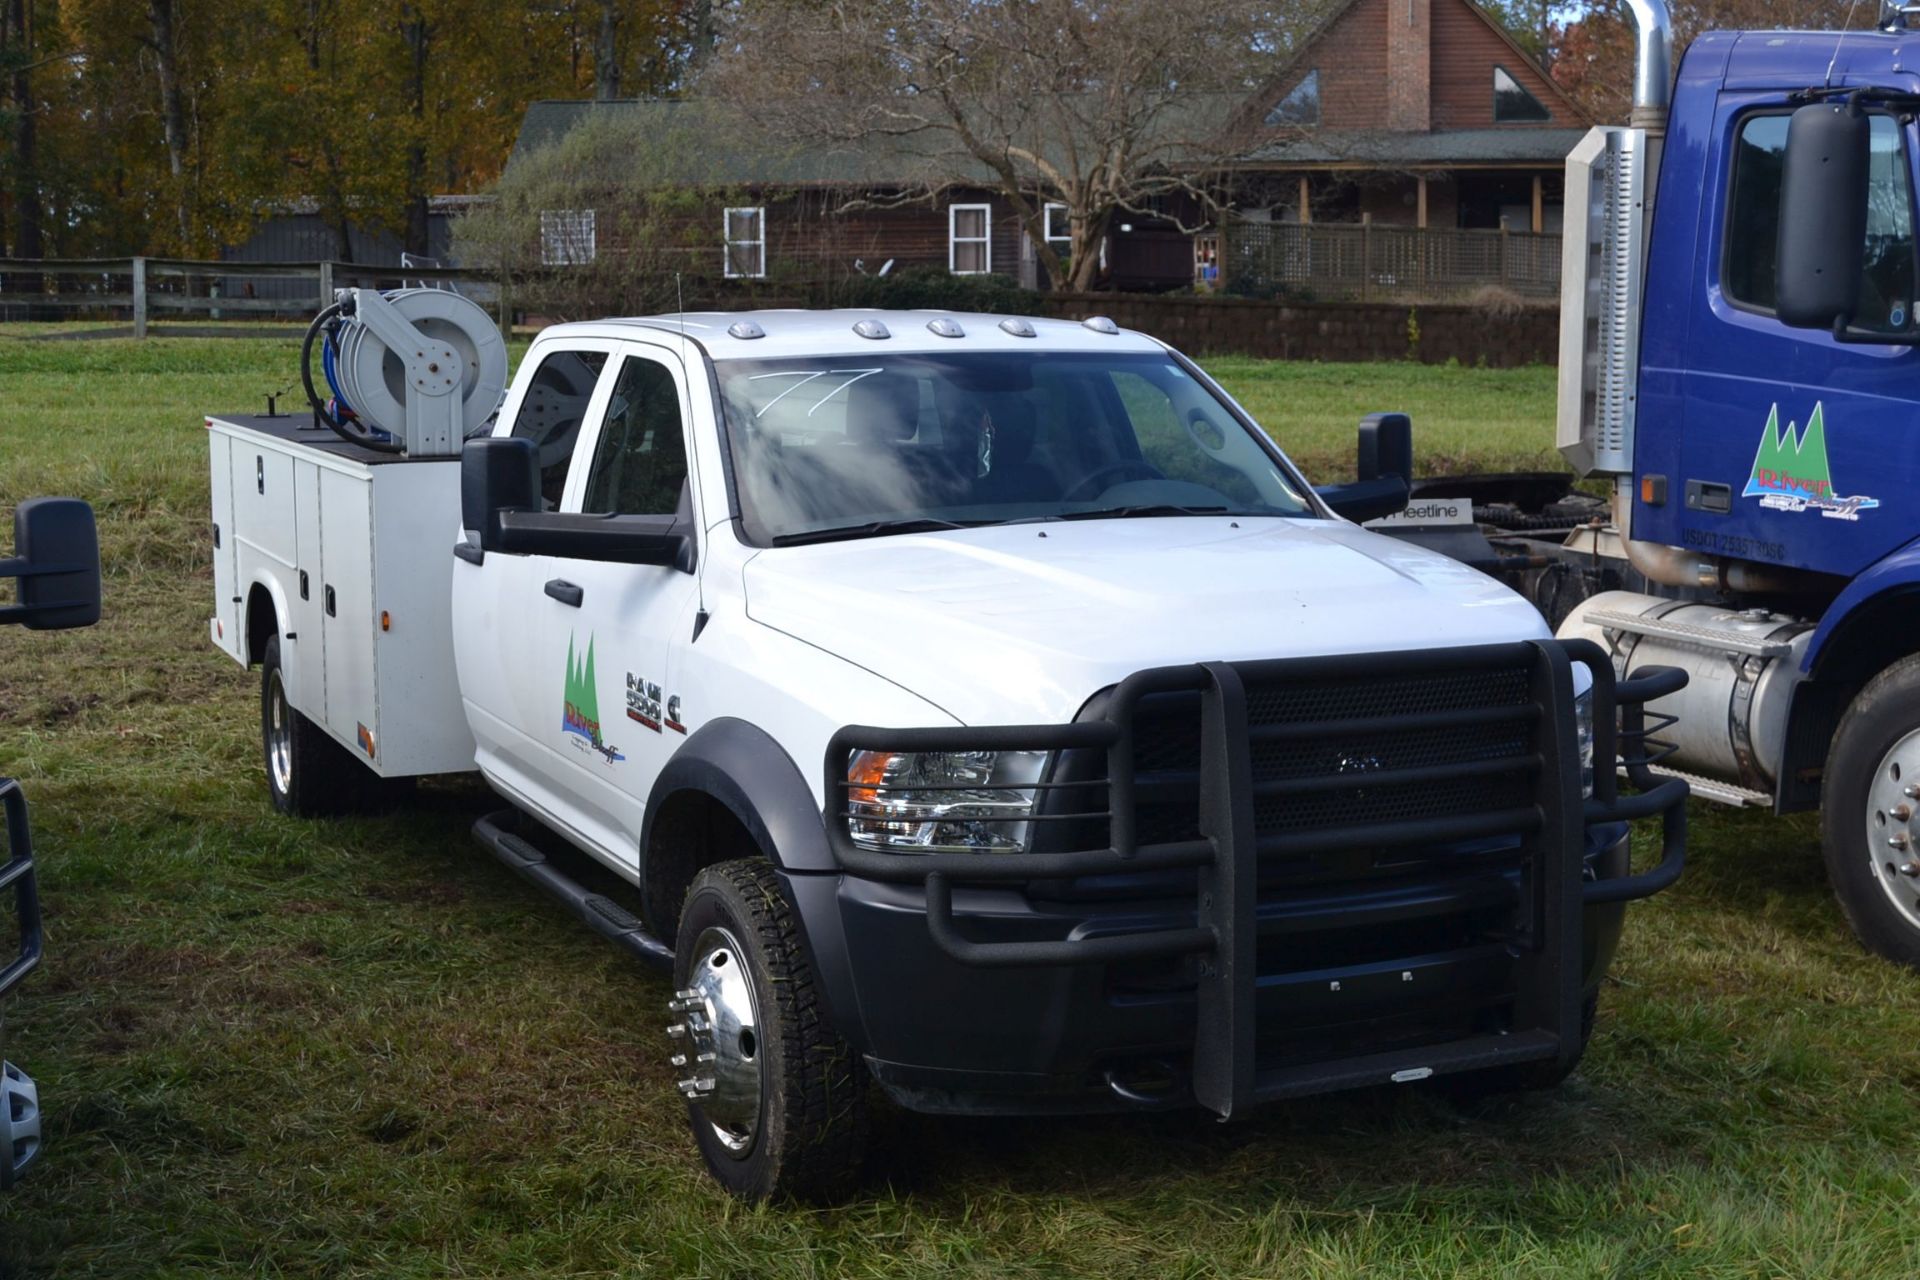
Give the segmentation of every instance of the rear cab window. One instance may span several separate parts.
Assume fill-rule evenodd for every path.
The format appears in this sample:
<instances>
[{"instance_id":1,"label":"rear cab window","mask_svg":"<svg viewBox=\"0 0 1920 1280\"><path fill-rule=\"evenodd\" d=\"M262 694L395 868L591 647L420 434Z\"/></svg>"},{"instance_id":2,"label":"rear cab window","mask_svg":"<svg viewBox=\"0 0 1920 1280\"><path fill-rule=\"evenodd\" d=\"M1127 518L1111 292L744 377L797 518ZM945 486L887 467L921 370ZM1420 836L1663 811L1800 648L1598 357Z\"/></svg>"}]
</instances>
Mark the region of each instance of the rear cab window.
<instances>
[{"instance_id":1,"label":"rear cab window","mask_svg":"<svg viewBox=\"0 0 1920 1280\"><path fill-rule=\"evenodd\" d=\"M543 510L558 511L565 488L568 470L597 382L610 357L605 351L561 349L544 354L517 408L510 436L533 441L536 448L540 470L540 485Z\"/></svg>"}]
</instances>

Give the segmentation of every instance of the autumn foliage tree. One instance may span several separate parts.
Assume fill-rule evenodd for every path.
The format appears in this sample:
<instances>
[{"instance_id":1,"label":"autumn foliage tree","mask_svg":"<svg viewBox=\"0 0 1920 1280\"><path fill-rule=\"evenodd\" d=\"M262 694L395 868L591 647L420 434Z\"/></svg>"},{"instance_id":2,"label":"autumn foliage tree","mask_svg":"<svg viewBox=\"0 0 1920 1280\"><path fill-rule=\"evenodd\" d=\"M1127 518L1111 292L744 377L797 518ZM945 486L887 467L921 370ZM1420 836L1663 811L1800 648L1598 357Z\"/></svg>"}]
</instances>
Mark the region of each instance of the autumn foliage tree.
<instances>
[{"instance_id":1,"label":"autumn foliage tree","mask_svg":"<svg viewBox=\"0 0 1920 1280\"><path fill-rule=\"evenodd\" d=\"M264 218L293 207L314 208L336 232L338 257L350 254L347 227L390 232L412 249L425 250L427 198L435 193L478 191L497 176L528 103L542 97L590 97L598 79L631 95L677 88L709 22L710 0L172 0L0 0L0 126L0 249L30 255L130 253L203 255L241 239Z\"/></svg>"}]
</instances>

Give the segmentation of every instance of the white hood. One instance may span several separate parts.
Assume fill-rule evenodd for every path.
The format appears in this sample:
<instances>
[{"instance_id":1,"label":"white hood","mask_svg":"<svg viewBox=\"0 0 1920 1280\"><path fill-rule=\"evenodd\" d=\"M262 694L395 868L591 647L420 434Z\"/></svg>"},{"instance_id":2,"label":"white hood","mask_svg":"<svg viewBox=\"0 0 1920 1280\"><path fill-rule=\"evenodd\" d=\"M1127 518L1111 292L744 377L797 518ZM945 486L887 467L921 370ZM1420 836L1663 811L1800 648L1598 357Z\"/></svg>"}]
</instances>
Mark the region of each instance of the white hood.
<instances>
[{"instance_id":1,"label":"white hood","mask_svg":"<svg viewBox=\"0 0 1920 1280\"><path fill-rule=\"evenodd\" d=\"M1326 655L1507 641L1548 636L1543 620L1524 599L1474 569L1408 544L1333 520L1201 517L1060 522L893 536L765 550L744 566L747 612L752 619L860 665L935 703L968 725L1069 721L1090 695L1141 668L1190 662ZM859 708L846 707L847 720L859 722Z\"/></svg>"}]
</instances>

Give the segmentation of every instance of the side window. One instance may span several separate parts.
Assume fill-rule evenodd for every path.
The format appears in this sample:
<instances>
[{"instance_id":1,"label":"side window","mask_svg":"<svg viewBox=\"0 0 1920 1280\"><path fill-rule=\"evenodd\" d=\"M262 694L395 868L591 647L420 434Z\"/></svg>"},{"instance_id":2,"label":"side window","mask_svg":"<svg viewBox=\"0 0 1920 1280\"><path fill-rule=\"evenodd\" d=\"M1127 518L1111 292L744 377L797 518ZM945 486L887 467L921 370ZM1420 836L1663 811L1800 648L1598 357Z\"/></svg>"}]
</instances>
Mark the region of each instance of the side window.
<instances>
[{"instance_id":1,"label":"side window","mask_svg":"<svg viewBox=\"0 0 1920 1280\"><path fill-rule=\"evenodd\" d=\"M595 514L671 515L676 512L688 472L681 408L672 374L666 366L647 358L627 357L621 365L586 482L582 511Z\"/></svg>"},{"instance_id":2,"label":"side window","mask_svg":"<svg viewBox=\"0 0 1920 1280\"><path fill-rule=\"evenodd\" d=\"M579 432L597 381L607 359L606 353L586 351L554 351L543 357L519 407L511 433L513 437L533 440L538 452L543 510L557 510Z\"/></svg>"},{"instance_id":3,"label":"side window","mask_svg":"<svg viewBox=\"0 0 1920 1280\"><path fill-rule=\"evenodd\" d=\"M1736 139L1729 196L1729 216L1722 285L1730 300L1770 312L1776 305L1778 215L1789 115L1772 114L1750 117L1741 125ZM1890 115L1870 116L1870 182L1864 263L1855 327L1888 332L1905 327L1915 291L1914 217L1901 128Z\"/></svg>"}]
</instances>

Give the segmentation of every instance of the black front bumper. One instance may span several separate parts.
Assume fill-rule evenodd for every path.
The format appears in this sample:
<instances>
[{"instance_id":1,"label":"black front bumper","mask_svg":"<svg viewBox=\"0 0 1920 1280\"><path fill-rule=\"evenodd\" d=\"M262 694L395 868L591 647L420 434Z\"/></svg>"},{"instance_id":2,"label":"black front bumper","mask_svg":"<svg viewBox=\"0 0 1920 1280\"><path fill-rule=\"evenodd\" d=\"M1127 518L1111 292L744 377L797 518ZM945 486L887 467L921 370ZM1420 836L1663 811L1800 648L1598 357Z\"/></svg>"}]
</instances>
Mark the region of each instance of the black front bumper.
<instances>
[{"instance_id":1,"label":"black front bumper","mask_svg":"<svg viewBox=\"0 0 1920 1280\"><path fill-rule=\"evenodd\" d=\"M0 999L12 990L40 961L42 949L42 931L28 816L23 793L17 781L10 778L0 778L0 809L4 810L9 858L0 868L0 895L10 894L19 945L18 953L0 968Z\"/></svg>"},{"instance_id":2,"label":"black front bumper","mask_svg":"<svg viewBox=\"0 0 1920 1280\"><path fill-rule=\"evenodd\" d=\"M1008 855L880 853L853 843L845 803L827 812L828 840L845 875L792 881L840 1019L894 1097L915 1109L1019 1112L1196 1103L1225 1118L1265 1100L1579 1055L1581 1008L1609 962L1627 900L1659 891L1679 874L1684 847L1684 785L1647 776L1639 705L1669 690L1678 673L1616 684L1610 664L1588 645L1533 642L1417 653L1151 669L1128 678L1088 718L1071 725L927 730L848 728L835 736L826 757L828 795L845 796L852 750L1043 750L1105 761L1097 780L1059 768L1043 782L1036 852ZM1611 770L1596 770L1594 797L1581 800L1570 663L1587 664L1594 676L1597 759L1612 759L1622 739L1640 795L1618 796ZM1170 730L1170 698L1195 716L1193 770L1140 767ZM1628 874L1625 821L1660 815L1663 858L1651 872ZM1104 843L1061 848L1061 835L1098 829ZM1168 798L1186 796L1192 821L1167 824ZM1407 803L1432 795L1434 814L1407 817ZM1482 706L1477 690L1506 691Z\"/></svg>"}]
</instances>

